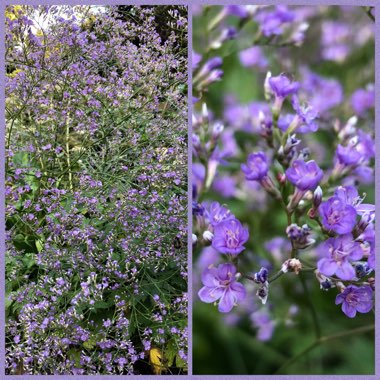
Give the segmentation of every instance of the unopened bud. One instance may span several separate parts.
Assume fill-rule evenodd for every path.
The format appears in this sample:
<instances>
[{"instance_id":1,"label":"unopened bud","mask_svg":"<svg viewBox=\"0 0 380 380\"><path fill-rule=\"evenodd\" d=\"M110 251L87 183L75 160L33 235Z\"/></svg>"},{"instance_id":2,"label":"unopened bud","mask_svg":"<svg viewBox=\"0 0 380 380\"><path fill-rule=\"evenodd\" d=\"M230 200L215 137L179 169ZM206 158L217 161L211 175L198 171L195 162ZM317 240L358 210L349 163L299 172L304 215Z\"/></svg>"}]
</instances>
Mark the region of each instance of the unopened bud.
<instances>
[{"instance_id":1,"label":"unopened bud","mask_svg":"<svg viewBox=\"0 0 380 380\"><path fill-rule=\"evenodd\" d=\"M321 188L319 185L315 190L313 194L313 207L314 209L318 209L318 208L322 202L323 193Z\"/></svg>"},{"instance_id":2,"label":"unopened bud","mask_svg":"<svg viewBox=\"0 0 380 380\"><path fill-rule=\"evenodd\" d=\"M286 175L283 173L279 172L277 175L277 177L276 177L278 182L280 183L278 184L284 185L286 182Z\"/></svg>"},{"instance_id":3,"label":"unopened bud","mask_svg":"<svg viewBox=\"0 0 380 380\"><path fill-rule=\"evenodd\" d=\"M207 122L209 118L209 115L207 105L208 104L204 103L202 105L202 116L203 120Z\"/></svg>"},{"instance_id":4,"label":"unopened bud","mask_svg":"<svg viewBox=\"0 0 380 380\"><path fill-rule=\"evenodd\" d=\"M301 140L296 138L296 134L292 134L294 135L288 136L286 143L284 147L284 153L287 154L296 146L301 142Z\"/></svg>"},{"instance_id":5,"label":"unopened bud","mask_svg":"<svg viewBox=\"0 0 380 380\"><path fill-rule=\"evenodd\" d=\"M299 272L302 268L302 264L301 264L300 260L293 258L285 261L282 265L281 269L283 273L291 272L295 272L295 274L299 274Z\"/></svg>"},{"instance_id":6,"label":"unopened bud","mask_svg":"<svg viewBox=\"0 0 380 380\"><path fill-rule=\"evenodd\" d=\"M264 93L266 100L270 100L271 96L273 93L272 89L269 83L269 80L271 77L272 76L270 71L268 71L266 75L266 77L264 83Z\"/></svg>"},{"instance_id":7,"label":"unopened bud","mask_svg":"<svg viewBox=\"0 0 380 380\"><path fill-rule=\"evenodd\" d=\"M201 144L199 136L195 134L193 134L192 137L192 143L193 149L197 152L199 152L201 149Z\"/></svg>"},{"instance_id":8,"label":"unopened bud","mask_svg":"<svg viewBox=\"0 0 380 380\"><path fill-rule=\"evenodd\" d=\"M261 283L266 283L268 279L268 270L264 267L262 267L259 272L254 273L254 280L255 282L260 284Z\"/></svg>"},{"instance_id":9,"label":"unopened bud","mask_svg":"<svg viewBox=\"0 0 380 380\"><path fill-rule=\"evenodd\" d=\"M204 241L208 243L212 242L212 240L214 236L212 232L207 230L205 231L204 231L202 236Z\"/></svg>"},{"instance_id":10,"label":"unopened bud","mask_svg":"<svg viewBox=\"0 0 380 380\"><path fill-rule=\"evenodd\" d=\"M268 282L264 282L266 283L262 284L256 293L256 294L260 299L263 305L264 304L265 304L267 300L269 292L269 284Z\"/></svg>"}]
</instances>

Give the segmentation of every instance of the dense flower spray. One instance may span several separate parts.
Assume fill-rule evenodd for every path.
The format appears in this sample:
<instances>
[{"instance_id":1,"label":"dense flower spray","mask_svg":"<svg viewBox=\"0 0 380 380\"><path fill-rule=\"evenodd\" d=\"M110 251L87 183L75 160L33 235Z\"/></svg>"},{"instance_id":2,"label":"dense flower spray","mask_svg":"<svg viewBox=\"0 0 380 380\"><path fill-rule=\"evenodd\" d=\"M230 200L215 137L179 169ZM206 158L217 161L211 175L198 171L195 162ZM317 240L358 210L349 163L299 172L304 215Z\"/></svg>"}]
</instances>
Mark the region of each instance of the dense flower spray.
<instances>
[{"instance_id":1,"label":"dense flower spray","mask_svg":"<svg viewBox=\"0 0 380 380\"><path fill-rule=\"evenodd\" d=\"M187 12L184 6L165 7L8 6L6 21L7 70L6 89L7 118L6 197L7 239L6 278L7 284L6 373L36 375L117 375L186 372L187 364L187 94ZM164 358L162 362L151 362L156 355Z\"/></svg>"},{"instance_id":2,"label":"dense flower spray","mask_svg":"<svg viewBox=\"0 0 380 380\"><path fill-rule=\"evenodd\" d=\"M321 344L329 318L321 310L336 310L336 320L356 317L355 326L368 331L373 327L359 325L372 319L375 258L375 208L373 204L374 136L374 110L373 73L371 62L361 62L368 72L365 82L353 77L344 79L339 65L347 65L346 58L359 47L363 48L373 47L373 26L371 9L301 7L259 6L197 7L196 25L200 28L192 41L197 61L193 76L194 111L193 120L193 232L194 236L193 257L197 259L194 269L194 296L199 300L194 305L195 314L205 319L208 310L211 322L222 321L237 330L237 335L250 340L253 328L259 341L272 340L271 345L283 353L283 342L290 337L283 332L297 325L294 333L308 322L313 323L317 345ZM227 40L218 47L213 42L231 23L236 29L232 39ZM213 70L223 70L205 85L198 79ZM215 346L205 344L204 331L202 336L194 339L214 353ZM368 32L360 42L354 37L356 29ZM214 327L201 322L199 317L199 327ZM332 329L339 328L338 323L332 322ZM331 293L335 294L335 305L331 301ZM211 306L200 303L215 304L214 313ZM274 363L267 363L270 372Z\"/></svg>"}]
</instances>

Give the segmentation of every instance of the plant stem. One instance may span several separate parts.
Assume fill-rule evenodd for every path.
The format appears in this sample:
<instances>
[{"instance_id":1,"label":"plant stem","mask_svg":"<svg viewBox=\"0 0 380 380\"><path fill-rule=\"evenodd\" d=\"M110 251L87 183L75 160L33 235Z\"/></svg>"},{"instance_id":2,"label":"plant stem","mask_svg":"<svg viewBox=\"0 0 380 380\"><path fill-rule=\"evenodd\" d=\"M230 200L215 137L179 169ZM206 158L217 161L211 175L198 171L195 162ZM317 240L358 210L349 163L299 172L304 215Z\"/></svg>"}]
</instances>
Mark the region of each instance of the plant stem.
<instances>
[{"instance_id":1,"label":"plant stem","mask_svg":"<svg viewBox=\"0 0 380 380\"><path fill-rule=\"evenodd\" d=\"M316 340L302 351L293 357L286 361L283 365L278 368L274 374L278 374L282 372L282 370L290 366L300 358L321 344L332 340L339 339L346 336L368 332L374 330L374 324L369 326L364 326L351 330L342 332L328 336L323 336Z\"/></svg>"},{"instance_id":2,"label":"plant stem","mask_svg":"<svg viewBox=\"0 0 380 380\"><path fill-rule=\"evenodd\" d=\"M67 157L68 173L69 184L70 190L73 190L72 176L72 172L70 154L70 148L69 143L70 133L69 126L69 122L67 122L66 125L66 153Z\"/></svg>"},{"instance_id":3,"label":"plant stem","mask_svg":"<svg viewBox=\"0 0 380 380\"><path fill-rule=\"evenodd\" d=\"M284 274L285 273L281 270L278 272L270 278L268 280L269 284L270 283L274 281L278 278Z\"/></svg>"}]
</instances>

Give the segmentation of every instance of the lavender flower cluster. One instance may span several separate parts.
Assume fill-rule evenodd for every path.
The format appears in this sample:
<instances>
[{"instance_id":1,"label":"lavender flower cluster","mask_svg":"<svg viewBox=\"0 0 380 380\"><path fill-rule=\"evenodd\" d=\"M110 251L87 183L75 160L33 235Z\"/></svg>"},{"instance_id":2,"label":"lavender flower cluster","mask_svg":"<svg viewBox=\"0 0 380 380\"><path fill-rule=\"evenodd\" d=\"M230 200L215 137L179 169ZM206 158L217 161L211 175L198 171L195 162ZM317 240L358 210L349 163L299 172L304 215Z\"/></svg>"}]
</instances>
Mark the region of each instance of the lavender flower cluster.
<instances>
[{"instance_id":1,"label":"lavender flower cluster","mask_svg":"<svg viewBox=\"0 0 380 380\"><path fill-rule=\"evenodd\" d=\"M318 73L315 64L339 65L365 45L373 41L373 21L357 7L338 8L343 20L327 19L328 7L246 6L197 7L195 25L202 25L204 30L193 38L193 76L193 244L197 261L195 265L197 297L202 302L216 304L220 313L232 313L224 317L225 323L235 324L248 316L259 340L271 340L276 324L284 322L290 326L300 306L291 303L287 305L289 312L273 318L277 303L284 303L285 294L280 288L284 273L293 272L314 288L317 283L323 291L336 292L335 302L347 317L354 318L360 313L369 313L374 307L375 234L375 208L373 204L374 164L374 104L373 67L369 61L360 80L368 82L360 87L344 88L339 79ZM241 74L240 88L232 94L233 81L238 79ZM319 39L307 50L308 38ZM354 32L360 29L363 33L360 38ZM232 74L232 68L240 65L239 69ZM367 198L362 188L370 190ZM309 56L303 60L302 52Z\"/></svg>"},{"instance_id":2,"label":"lavender flower cluster","mask_svg":"<svg viewBox=\"0 0 380 380\"><path fill-rule=\"evenodd\" d=\"M6 141L6 224L7 228L6 287L6 373L35 375L72 374L96 375L101 374L185 373L187 365L187 57L178 48L186 38L187 18L182 16L183 7L169 9L171 32L165 42L159 37L154 20L154 7L131 7L134 22L122 18L116 7L60 6L8 6L6 16L6 58L7 70L6 93L7 122ZM155 362L153 352L160 357Z\"/></svg>"}]
</instances>

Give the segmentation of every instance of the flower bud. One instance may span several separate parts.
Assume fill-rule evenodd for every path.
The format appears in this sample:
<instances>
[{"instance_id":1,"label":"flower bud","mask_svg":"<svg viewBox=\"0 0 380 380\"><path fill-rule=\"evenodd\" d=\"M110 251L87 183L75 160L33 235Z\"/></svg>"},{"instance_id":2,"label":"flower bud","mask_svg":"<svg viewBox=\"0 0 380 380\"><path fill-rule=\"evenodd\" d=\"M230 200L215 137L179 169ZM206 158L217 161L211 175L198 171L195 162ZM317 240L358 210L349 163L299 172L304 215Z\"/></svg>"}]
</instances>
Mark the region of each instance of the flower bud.
<instances>
[{"instance_id":1,"label":"flower bud","mask_svg":"<svg viewBox=\"0 0 380 380\"><path fill-rule=\"evenodd\" d=\"M322 198L323 194L322 190L320 186L318 186L315 190L313 194L313 207L314 209L318 209L318 208L322 202Z\"/></svg>"},{"instance_id":2,"label":"flower bud","mask_svg":"<svg viewBox=\"0 0 380 380\"><path fill-rule=\"evenodd\" d=\"M292 224L287 227L286 232L288 236L288 238L292 241L295 248L300 249L304 249L310 246L315 243L315 239L311 238L311 229L308 225L304 224L301 228L296 224Z\"/></svg>"},{"instance_id":3,"label":"flower bud","mask_svg":"<svg viewBox=\"0 0 380 380\"><path fill-rule=\"evenodd\" d=\"M195 134L193 134L192 137L192 145L195 152L199 153L201 150L201 144L199 136Z\"/></svg>"},{"instance_id":4,"label":"flower bud","mask_svg":"<svg viewBox=\"0 0 380 380\"><path fill-rule=\"evenodd\" d=\"M202 236L204 241L207 243L211 243L214 236L214 235L211 231L207 230L205 231L204 231Z\"/></svg>"},{"instance_id":5,"label":"flower bud","mask_svg":"<svg viewBox=\"0 0 380 380\"><path fill-rule=\"evenodd\" d=\"M296 272L294 273L299 274L299 272L302 268L302 264L301 263L298 259L293 258L285 261L282 265L281 269L283 273L292 272Z\"/></svg>"},{"instance_id":6,"label":"flower bud","mask_svg":"<svg viewBox=\"0 0 380 380\"><path fill-rule=\"evenodd\" d=\"M268 278L268 270L264 267L262 267L259 272L254 273L254 281L259 284L267 282Z\"/></svg>"},{"instance_id":7,"label":"flower bud","mask_svg":"<svg viewBox=\"0 0 380 380\"><path fill-rule=\"evenodd\" d=\"M266 281L265 283L261 285L261 286L256 293L256 294L260 299L263 305L266 303L268 297L269 289L269 283Z\"/></svg>"},{"instance_id":8,"label":"flower bud","mask_svg":"<svg viewBox=\"0 0 380 380\"><path fill-rule=\"evenodd\" d=\"M215 40L211 42L210 47L212 49L219 49L225 41L227 41L235 38L237 34L237 32L235 28L230 26L225 28L224 28L220 34Z\"/></svg>"},{"instance_id":9,"label":"flower bud","mask_svg":"<svg viewBox=\"0 0 380 380\"><path fill-rule=\"evenodd\" d=\"M350 117L345 125L341 128L340 128L338 124L337 129L340 129L338 133L338 137L340 141L344 141L348 139L349 137L354 135L356 134L356 130L355 126L356 126L358 120L357 116L353 115L355 116Z\"/></svg>"},{"instance_id":10,"label":"flower bud","mask_svg":"<svg viewBox=\"0 0 380 380\"><path fill-rule=\"evenodd\" d=\"M374 277L370 277L369 279L368 277L368 282L370 286L372 289L373 290L375 290L375 279Z\"/></svg>"},{"instance_id":11,"label":"flower bud","mask_svg":"<svg viewBox=\"0 0 380 380\"><path fill-rule=\"evenodd\" d=\"M316 277L320 284L320 289L327 291L335 286L334 282L328 277L327 277L321 273L317 270L315 270Z\"/></svg>"},{"instance_id":12,"label":"flower bud","mask_svg":"<svg viewBox=\"0 0 380 380\"><path fill-rule=\"evenodd\" d=\"M207 105L208 104L204 103L202 105L202 120L203 118L204 122L208 122L209 118L209 115Z\"/></svg>"},{"instance_id":13,"label":"flower bud","mask_svg":"<svg viewBox=\"0 0 380 380\"><path fill-rule=\"evenodd\" d=\"M284 147L284 153L287 154L296 146L301 142L301 140L296 138L296 134L292 134L294 135L288 136L286 143Z\"/></svg>"},{"instance_id":14,"label":"flower bud","mask_svg":"<svg viewBox=\"0 0 380 380\"><path fill-rule=\"evenodd\" d=\"M266 100L270 100L271 96L273 93L272 89L269 83L269 80L271 77L272 76L270 71L268 71L266 75L266 77L264 83L264 93Z\"/></svg>"},{"instance_id":15,"label":"flower bud","mask_svg":"<svg viewBox=\"0 0 380 380\"><path fill-rule=\"evenodd\" d=\"M355 268L356 276L360 279L366 276L372 272L373 271L368 265L366 262L357 262L353 264L354 268Z\"/></svg>"},{"instance_id":16,"label":"flower bud","mask_svg":"<svg viewBox=\"0 0 380 380\"><path fill-rule=\"evenodd\" d=\"M223 74L223 71L219 69L215 69L217 70L212 70L208 76L199 84L199 88L203 88L209 85L214 82L218 81L222 78Z\"/></svg>"},{"instance_id":17,"label":"flower bud","mask_svg":"<svg viewBox=\"0 0 380 380\"><path fill-rule=\"evenodd\" d=\"M219 68L222 64L222 62L223 62L221 57L214 57L205 62L205 63L200 70L200 71L197 76L198 77L204 77L208 75L214 70Z\"/></svg>"}]
</instances>

